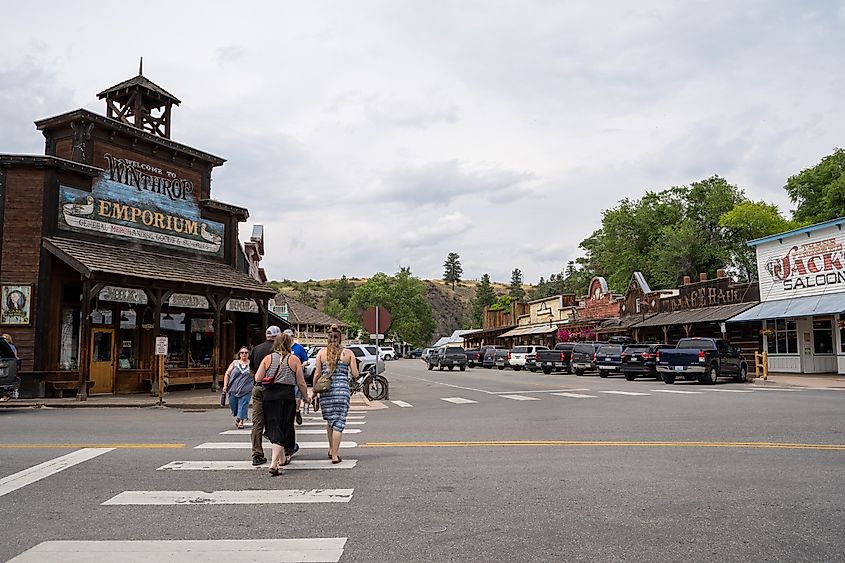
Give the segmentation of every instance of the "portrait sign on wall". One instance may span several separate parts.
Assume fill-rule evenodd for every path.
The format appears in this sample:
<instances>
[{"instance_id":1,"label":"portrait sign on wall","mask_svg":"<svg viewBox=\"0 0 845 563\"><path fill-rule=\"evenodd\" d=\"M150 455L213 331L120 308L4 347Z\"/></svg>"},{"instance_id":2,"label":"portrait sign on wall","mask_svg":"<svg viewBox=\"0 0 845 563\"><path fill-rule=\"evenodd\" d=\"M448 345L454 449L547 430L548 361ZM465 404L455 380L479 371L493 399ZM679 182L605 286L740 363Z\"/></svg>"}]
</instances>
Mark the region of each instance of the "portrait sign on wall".
<instances>
[{"instance_id":1,"label":"portrait sign on wall","mask_svg":"<svg viewBox=\"0 0 845 563\"><path fill-rule=\"evenodd\" d=\"M154 245L179 248L219 256L223 255L225 225L201 217L200 210L191 194L195 191L192 182L178 178L176 174L151 166L106 154L107 168L94 184L91 192L61 185L58 223L60 228L81 232L94 232L111 238L128 239Z\"/></svg>"},{"instance_id":2,"label":"portrait sign on wall","mask_svg":"<svg viewBox=\"0 0 845 563\"><path fill-rule=\"evenodd\" d=\"M0 285L0 295L2 298L2 303L0 306L0 324L14 326L26 326L31 324L31 302L32 286L28 284L20 285L10 285Z\"/></svg>"}]
</instances>

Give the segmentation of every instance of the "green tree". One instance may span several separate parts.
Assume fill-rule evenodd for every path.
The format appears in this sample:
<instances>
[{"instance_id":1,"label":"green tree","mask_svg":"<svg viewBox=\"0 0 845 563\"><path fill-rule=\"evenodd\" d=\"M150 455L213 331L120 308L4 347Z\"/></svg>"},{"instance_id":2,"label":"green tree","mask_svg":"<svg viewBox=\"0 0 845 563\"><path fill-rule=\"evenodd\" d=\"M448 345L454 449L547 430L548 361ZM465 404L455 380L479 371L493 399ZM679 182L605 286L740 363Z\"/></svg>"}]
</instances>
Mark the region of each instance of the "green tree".
<instances>
[{"instance_id":1,"label":"green tree","mask_svg":"<svg viewBox=\"0 0 845 563\"><path fill-rule=\"evenodd\" d=\"M523 282L523 274L519 268L515 268L512 273L508 294L513 300L517 301L522 300L525 296L525 292L522 286Z\"/></svg>"},{"instance_id":2,"label":"green tree","mask_svg":"<svg viewBox=\"0 0 845 563\"><path fill-rule=\"evenodd\" d=\"M490 310L504 310L509 309L512 302L511 296L507 295L502 295L497 298L495 303L491 306L490 305Z\"/></svg>"},{"instance_id":3,"label":"green tree","mask_svg":"<svg viewBox=\"0 0 845 563\"><path fill-rule=\"evenodd\" d=\"M455 284L461 281L462 269L460 261L460 256L454 252L450 252L447 257L446 261L444 263L444 271L443 280L448 283L451 283L454 291Z\"/></svg>"},{"instance_id":4,"label":"green tree","mask_svg":"<svg viewBox=\"0 0 845 563\"><path fill-rule=\"evenodd\" d=\"M489 274L484 273L476 287L475 295L472 301L469 316L469 323L470 327L481 327L483 312L485 306L489 307L495 302L496 296L491 284Z\"/></svg>"},{"instance_id":5,"label":"green tree","mask_svg":"<svg viewBox=\"0 0 845 563\"><path fill-rule=\"evenodd\" d=\"M323 312L341 321L345 312L345 308L341 302L337 298L333 298L326 301L323 308Z\"/></svg>"},{"instance_id":6,"label":"green tree","mask_svg":"<svg viewBox=\"0 0 845 563\"><path fill-rule=\"evenodd\" d=\"M788 179L785 188L790 198L797 205L792 218L802 224L810 224L822 222L845 216L845 150L837 147L833 153L823 158L820 163L813 167L804 170Z\"/></svg>"},{"instance_id":7,"label":"green tree","mask_svg":"<svg viewBox=\"0 0 845 563\"><path fill-rule=\"evenodd\" d=\"M343 307L347 305L354 289L354 285L349 281L344 274L340 279L330 284L326 297L327 301L334 299L338 300Z\"/></svg>"},{"instance_id":8,"label":"green tree","mask_svg":"<svg viewBox=\"0 0 845 563\"><path fill-rule=\"evenodd\" d=\"M722 215L720 219L720 225L729 232L729 240L735 241L731 249L734 265L741 279L746 280L757 279L756 251L741 241L747 241L786 231L796 227L795 223L784 218L776 206L763 202L746 201L738 204L731 210Z\"/></svg>"},{"instance_id":9,"label":"green tree","mask_svg":"<svg viewBox=\"0 0 845 563\"><path fill-rule=\"evenodd\" d=\"M416 346L422 346L428 344L435 328L435 324L425 285L422 281L411 275L409 270L403 269L393 277L382 273L377 273L364 283L354 289L345 313L344 321L359 326L362 313L366 308L377 305L386 307L391 315L392 321L387 333Z\"/></svg>"},{"instance_id":10,"label":"green tree","mask_svg":"<svg viewBox=\"0 0 845 563\"><path fill-rule=\"evenodd\" d=\"M317 300L315 296L311 291L309 284L301 284L298 290L296 299L302 303L311 307L316 307L317 303Z\"/></svg>"}]
</instances>

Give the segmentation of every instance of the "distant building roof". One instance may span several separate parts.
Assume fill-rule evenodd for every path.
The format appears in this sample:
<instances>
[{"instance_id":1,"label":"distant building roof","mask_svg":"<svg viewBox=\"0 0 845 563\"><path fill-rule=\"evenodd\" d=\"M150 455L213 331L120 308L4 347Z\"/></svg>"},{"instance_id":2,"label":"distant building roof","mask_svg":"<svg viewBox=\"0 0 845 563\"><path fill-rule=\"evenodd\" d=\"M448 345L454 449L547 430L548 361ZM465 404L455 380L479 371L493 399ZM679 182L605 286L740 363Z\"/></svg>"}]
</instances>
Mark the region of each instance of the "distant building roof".
<instances>
[{"instance_id":1,"label":"distant building roof","mask_svg":"<svg viewBox=\"0 0 845 563\"><path fill-rule=\"evenodd\" d=\"M273 301L278 305L287 304L288 308L288 321L292 324L310 324L322 326L329 326L333 324L340 326L347 326L343 322L331 316L305 304L295 300L290 297L283 294L278 294Z\"/></svg>"}]
</instances>

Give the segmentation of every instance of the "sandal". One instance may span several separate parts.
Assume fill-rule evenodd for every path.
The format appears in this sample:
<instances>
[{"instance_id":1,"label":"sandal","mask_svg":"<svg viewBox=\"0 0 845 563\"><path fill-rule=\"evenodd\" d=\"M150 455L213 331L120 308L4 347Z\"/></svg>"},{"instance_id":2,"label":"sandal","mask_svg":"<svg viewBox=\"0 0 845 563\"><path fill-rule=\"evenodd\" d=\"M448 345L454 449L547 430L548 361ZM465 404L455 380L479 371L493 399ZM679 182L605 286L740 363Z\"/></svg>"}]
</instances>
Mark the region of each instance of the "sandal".
<instances>
[{"instance_id":1,"label":"sandal","mask_svg":"<svg viewBox=\"0 0 845 563\"><path fill-rule=\"evenodd\" d=\"M271 467L267 469L269 470L268 471L271 476L278 476L282 474L282 472L279 468L275 468Z\"/></svg>"},{"instance_id":2,"label":"sandal","mask_svg":"<svg viewBox=\"0 0 845 563\"><path fill-rule=\"evenodd\" d=\"M237 428L241 428L241 426L238 426L242 423L241 422L240 420L236 418L235 421L235 427Z\"/></svg>"},{"instance_id":3,"label":"sandal","mask_svg":"<svg viewBox=\"0 0 845 563\"><path fill-rule=\"evenodd\" d=\"M338 456L336 460L334 459L332 459L331 463L334 464L338 464L342 462L342 459Z\"/></svg>"},{"instance_id":4,"label":"sandal","mask_svg":"<svg viewBox=\"0 0 845 563\"><path fill-rule=\"evenodd\" d=\"M236 425L236 428L239 429L245 429L243 421L239 421Z\"/></svg>"},{"instance_id":5,"label":"sandal","mask_svg":"<svg viewBox=\"0 0 845 563\"><path fill-rule=\"evenodd\" d=\"M285 466L291 463L292 459L292 456L287 455L284 457L284 461L279 465L284 466Z\"/></svg>"}]
</instances>

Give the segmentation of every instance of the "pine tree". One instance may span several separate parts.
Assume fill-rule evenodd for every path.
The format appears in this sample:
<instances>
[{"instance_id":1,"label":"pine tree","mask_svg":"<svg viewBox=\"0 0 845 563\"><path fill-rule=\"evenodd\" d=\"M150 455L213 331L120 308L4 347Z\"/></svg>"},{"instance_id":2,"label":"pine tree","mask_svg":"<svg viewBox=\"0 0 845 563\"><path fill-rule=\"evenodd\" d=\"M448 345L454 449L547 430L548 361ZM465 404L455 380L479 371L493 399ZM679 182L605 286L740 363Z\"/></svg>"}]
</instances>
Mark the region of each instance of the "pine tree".
<instances>
[{"instance_id":1,"label":"pine tree","mask_svg":"<svg viewBox=\"0 0 845 563\"><path fill-rule=\"evenodd\" d=\"M472 306L471 319L473 327L480 327L482 324L482 319L484 307L493 305L496 301L496 296L492 288L489 274L483 274L479 283L476 287L475 296L472 301Z\"/></svg>"},{"instance_id":2,"label":"pine tree","mask_svg":"<svg viewBox=\"0 0 845 563\"><path fill-rule=\"evenodd\" d=\"M461 281L462 269L460 262L460 256L454 252L450 252L444 264L445 269L443 279L446 283L451 283L454 291L455 284Z\"/></svg>"},{"instance_id":3,"label":"pine tree","mask_svg":"<svg viewBox=\"0 0 845 563\"><path fill-rule=\"evenodd\" d=\"M513 300L518 301L522 300L525 296L525 292L522 286L523 282L523 276L521 271L519 268L515 268L512 272L512 276L508 294Z\"/></svg>"}]
</instances>

